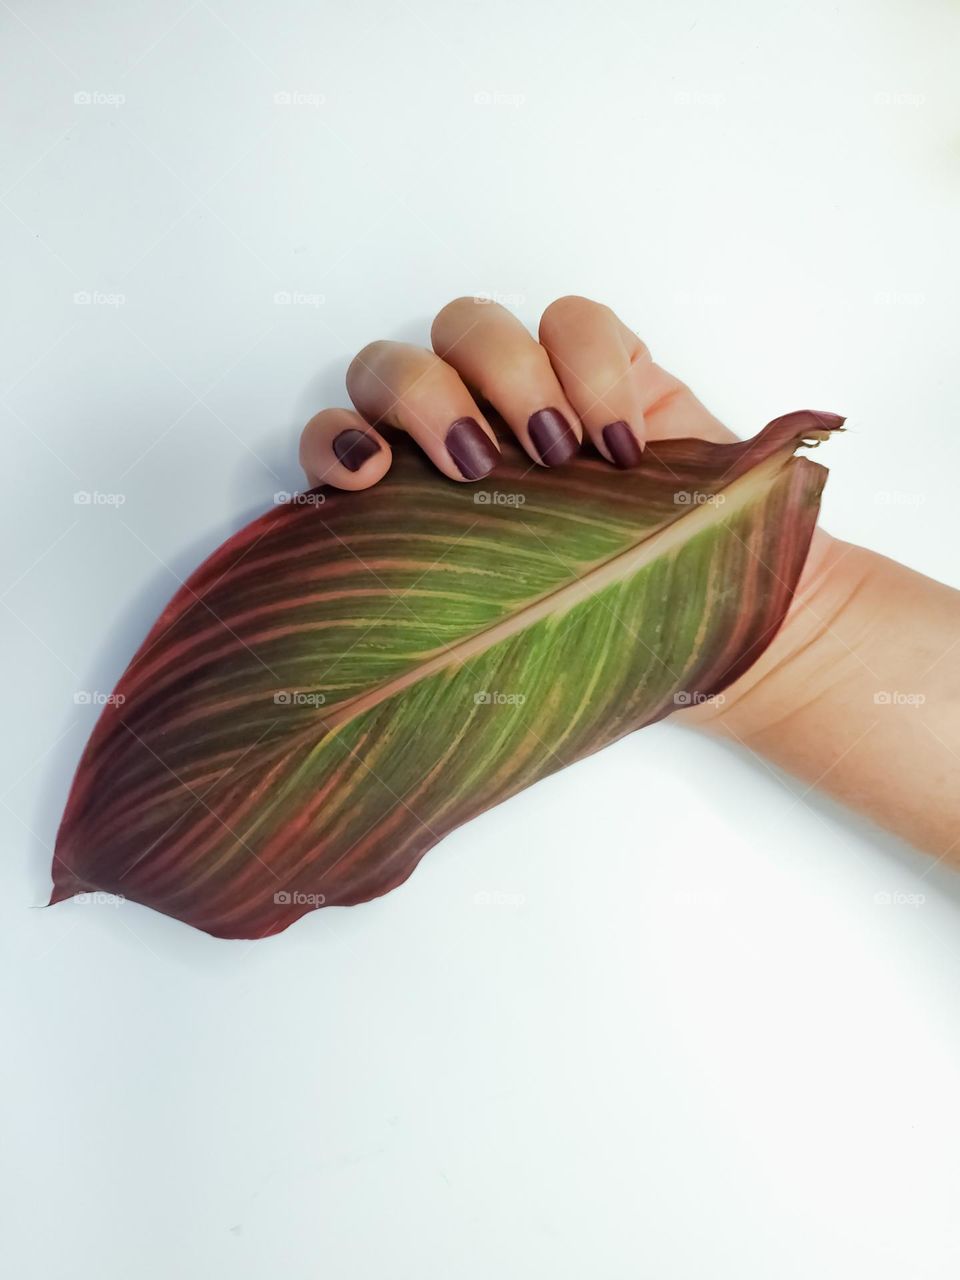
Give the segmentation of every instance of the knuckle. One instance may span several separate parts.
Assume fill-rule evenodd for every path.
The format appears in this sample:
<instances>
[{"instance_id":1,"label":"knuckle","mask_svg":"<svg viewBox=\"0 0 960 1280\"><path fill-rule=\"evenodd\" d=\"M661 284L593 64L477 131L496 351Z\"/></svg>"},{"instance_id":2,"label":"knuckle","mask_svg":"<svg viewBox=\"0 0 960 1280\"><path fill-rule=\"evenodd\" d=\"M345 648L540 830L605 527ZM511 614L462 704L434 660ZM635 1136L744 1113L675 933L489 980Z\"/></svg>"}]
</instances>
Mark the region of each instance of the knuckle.
<instances>
[{"instance_id":1,"label":"knuckle","mask_svg":"<svg viewBox=\"0 0 960 1280\"><path fill-rule=\"evenodd\" d=\"M531 340L516 344L499 358L495 369L490 370L490 383L511 389L523 386L541 386L546 380L555 381L555 376L546 350L538 343Z\"/></svg>"},{"instance_id":2,"label":"knuckle","mask_svg":"<svg viewBox=\"0 0 960 1280\"><path fill-rule=\"evenodd\" d=\"M347 386L352 396L356 390L363 400L371 399L378 400L388 397L397 400L404 398L412 388L432 376L432 366L440 363L432 353L423 348L387 340L378 340L367 345L355 356L347 371Z\"/></svg>"},{"instance_id":3,"label":"knuckle","mask_svg":"<svg viewBox=\"0 0 960 1280\"><path fill-rule=\"evenodd\" d=\"M436 315L432 327L432 335L442 335L454 327L459 327L460 323L471 313L476 304L476 299L469 296L461 296L445 304Z\"/></svg>"},{"instance_id":4,"label":"knuckle","mask_svg":"<svg viewBox=\"0 0 960 1280\"><path fill-rule=\"evenodd\" d=\"M625 357L621 362L606 361L591 368L589 375L589 384L591 392L598 397L606 396L617 388L623 382L629 367Z\"/></svg>"},{"instance_id":5,"label":"knuckle","mask_svg":"<svg viewBox=\"0 0 960 1280\"><path fill-rule=\"evenodd\" d=\"M382 365L388 348L395 345L383 340L377 340L366 345L353 357L347 370L346 379L348 389L353 395L354 389L361 389L363 377L375 374Z\"/></svg>"},{"instance_id":6,"label":"knuckle","mask_svg":"<svg viewBox=\"0 0 960 1280\"><path fill-rule=\"evenodd\" d=\"M433 347L441 357L451 347L462 342L465 336L480 326L484 326L492 320L501 320L504 315L512 315L502 305L490 299L477 296L461 296L448 303L437 313L431 328L431 339Z\"/></svg>"},{"instance_id":7,"label":"knuckle","mask_svg":"<svg viewBox=\"0 0 960 1280\"><path fill-rule=\"evenodd\" d=\"M549 305L543 314L540 325L540 335L547 344L589 323L610 310L605 305L579 295L567 295L557 299Z\"/></svg>"},{"instance_id":8,"label":"knuckle","mask_svg":"<svg viewBox=\"0 0 960 1280\"><path fill-rule=\"evenodd\" d=\"M398 400L415 410L449 391L457 377L453 370L432 354L425 360L410 360L399 369L393 381L394 390Z\"/></svg>"},{"instance_id":9,"label":"knuckle","mask_svg":"<svg viewBox=\"0 0 960 1280\"><path fill-rule=\"evenodd\" d=\"M374 365L382 362L390 353L395 344L387 340L375 340L364 346L354 357L354 362L363 365Z\"/></svg>"},{"instance_id":10,"label":"knuckle","mask_svg":"<svg viewBox=\"0 0 960 1280\"><path fill-rule=\"evenodd\" d=\"M647 343L636 334L636 341L631 358L631 364L635 366L648 364L652 363L652 354Z\"/></svg>"}]
</instances>

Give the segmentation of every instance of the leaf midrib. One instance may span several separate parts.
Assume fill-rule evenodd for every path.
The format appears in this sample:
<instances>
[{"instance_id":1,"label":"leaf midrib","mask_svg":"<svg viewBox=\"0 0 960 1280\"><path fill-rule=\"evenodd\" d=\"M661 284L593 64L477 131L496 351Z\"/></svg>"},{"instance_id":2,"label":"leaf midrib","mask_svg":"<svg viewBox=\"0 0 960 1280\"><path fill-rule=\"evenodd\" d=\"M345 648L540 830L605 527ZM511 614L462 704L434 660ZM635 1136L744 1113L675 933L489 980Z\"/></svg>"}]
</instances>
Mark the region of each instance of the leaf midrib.
<instances>
[{"instance_id":1,"label":"leaf midrib","mask_svg":"<svg viewBox=\"0 0 960 1280\"><path fill-rule=\"evenodd\" d=\"M594 565L586 573L530 602L510 616L452 644L408 670L345 701L320 720L330 732L401 691L453 665L464 665L473 657L555 613L563 613L616 582L628 578L669 551L729 518L769 487L768 482L793 461L798 442L793 442L710 496L724 495L724 503L709 502L684 511L667 525Z\"/></svg>"}]
</instances>

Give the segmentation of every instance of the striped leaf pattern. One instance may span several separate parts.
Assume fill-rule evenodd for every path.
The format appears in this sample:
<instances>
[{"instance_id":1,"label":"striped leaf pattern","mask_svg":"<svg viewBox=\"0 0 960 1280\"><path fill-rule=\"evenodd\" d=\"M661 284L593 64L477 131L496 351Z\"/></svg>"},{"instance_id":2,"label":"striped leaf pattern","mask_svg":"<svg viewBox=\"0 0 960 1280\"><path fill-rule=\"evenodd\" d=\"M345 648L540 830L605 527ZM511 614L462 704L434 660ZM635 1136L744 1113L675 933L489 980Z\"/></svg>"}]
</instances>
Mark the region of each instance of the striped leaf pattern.
<instances>
[{"instance_id":1,"label":"striped leaf pattern","mask_svg":"<svg viewBox=\"0 0 960 1280\"><path fill-rule=\"evenodd\" d=\"M539 779L631 731L725 688L761 654L783 620L809 546L826 471L794 451L829 434L814 413L804 411L778 419L751 441L723 446L689 438L650 445L638 470L620 473L586 456L555 472L537 468L505 441L503 463L481 488L447 482L411 450L399 451L389 477L376 489L354 494L315 489L248 525L217 550L175 595L130 663L83 753L59 833L53 867L53 902L93 889L125 895L221 937L255 938L278 932L318 905L359 904L405 881L424 853L453 828Z\"/></svg>"}]
</instances>

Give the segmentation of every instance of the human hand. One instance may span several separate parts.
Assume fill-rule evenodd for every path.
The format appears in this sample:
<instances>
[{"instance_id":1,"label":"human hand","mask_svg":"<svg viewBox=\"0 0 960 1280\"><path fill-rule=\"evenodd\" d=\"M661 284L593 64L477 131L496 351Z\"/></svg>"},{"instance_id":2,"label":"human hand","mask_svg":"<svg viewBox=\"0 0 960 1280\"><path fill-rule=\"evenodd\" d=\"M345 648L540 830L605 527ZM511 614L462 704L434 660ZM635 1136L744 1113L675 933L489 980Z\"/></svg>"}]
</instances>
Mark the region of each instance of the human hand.
<instances>
[{"instance_id":1,"label":"human hand","mask_svg":"<svg viewBox=\"0 0 960 1280\"><path fill-rule=\"evenodd\" d=\"M816 531L785 623L756 663L717 699L682 711L684 721L727 736L836 796L890 829L943 858L960 842L960 691L948 657L960 632L960 594L884 558ZM299 457L310 481L359 491L381 480L391 466L391 446L376 428L385 423L408 434L446 477L461 482L480 480L495 470L500 448L480 406L488 403L511 429L535 466L561 466L582 448L595 448L614 468L640 466L646 441L695 436L722 443L737 439L678 378L655 364L646 345L609 308L573 295L551 303L540 322L538 343L511 313L494 303L462 297L444 307L432 325L432 350L382 340L364 347L348 368L347 387L357 411L330 408L314 416L303 432Z\"/></svg>"},{"instance_id":2,"label":"human hand","mask_svg":"<svg viewBox=\"0 0 960 1280\"><path fill-rule=\"evenodd\" d=\"M304 428L299 455L311 484L324 483L348 490L368 489L388 472L392 459L391 445L375 427L384 423L408 434L445 476L460 482L476 481L496 470L499 453L496 437L480 406L489 405L513 432L534 466L560 466L582 449L594 449L616 468L640 466L646 441L693 436L723 443L737 438L709 412L684 383L655 363L646 344L609 307L582 297L568 296L551 303L540 321L538 342L512 313L497 304L465 296L446 305L435 318L431 334L433 351L407 344L377 340L362 349L350 364L346 384L357 411L337 408L320 411ZM692 721L704 721L730 709L738 696L736 686L721 701L684 713ZM804 583L827 558L832 540L818 531L808 562ZM777 660L790 648L790 620L774 643ZM824 413L823 422L835 428L843 419Z\"/></svg>"},{"instance_id":3,"label":"human hand","mask_svg":"<svg viewBox=\"0 0 960 1280\"><path fill-rule=\"evenodd\" d=\"M310 481L356 491L378 482L391 466L391 447L374 425L386 423L407 433L445 475L456 481L477 481L495 469L498 456L496 438L479 404L489 404L512 430L534 465L555 466L570 460L585 439L611 464L625 469L639 465L646 440L692 435L718 441L735 439L678 379L654 363L646 345L606 305L572 295L553 302L541 318L538 342L509 310L481 299L459 298L441 309L431 328L433 351L403 343L376 341L361 349L349 367L346 386L358 412L331 408L315 415L303 432L300 457Z\"/></svg>"}]
</instances>

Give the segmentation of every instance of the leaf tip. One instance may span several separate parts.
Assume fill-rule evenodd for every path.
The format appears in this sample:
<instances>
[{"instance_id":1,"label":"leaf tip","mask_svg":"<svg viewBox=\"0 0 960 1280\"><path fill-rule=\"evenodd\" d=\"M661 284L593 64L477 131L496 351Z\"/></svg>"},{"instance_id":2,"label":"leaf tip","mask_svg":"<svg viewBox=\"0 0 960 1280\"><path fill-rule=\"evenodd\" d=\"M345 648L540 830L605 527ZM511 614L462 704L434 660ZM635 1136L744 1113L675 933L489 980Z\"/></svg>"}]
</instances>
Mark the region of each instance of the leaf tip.
<instances>
[{"instance_id":1,"label":"leaf tip","mask_svg":"<svg viewBox=\"0 0 960 1280\"><path fill-rule=\"evenodd\" d=\"M78 877L55 854L52 871L53 885L48 902L44 905L49 907L73 897L83 889Z\"/></svg>"}]
</instances>

